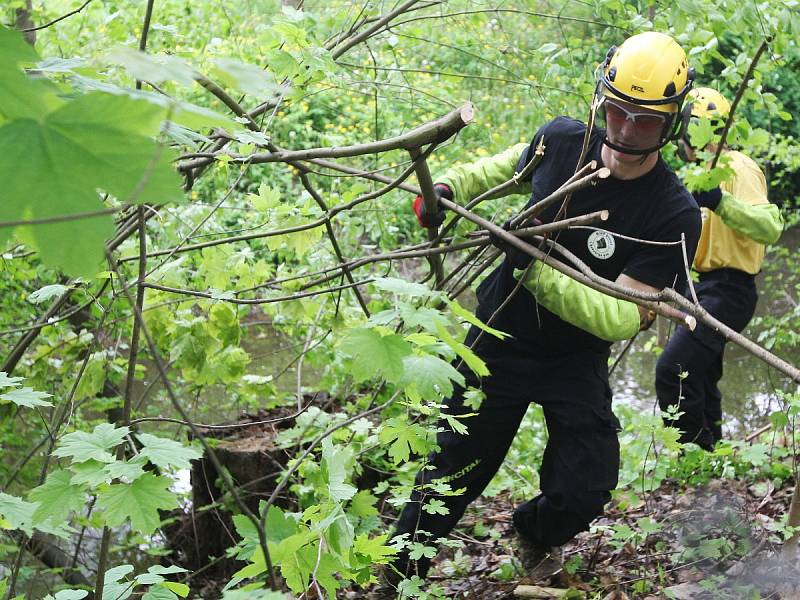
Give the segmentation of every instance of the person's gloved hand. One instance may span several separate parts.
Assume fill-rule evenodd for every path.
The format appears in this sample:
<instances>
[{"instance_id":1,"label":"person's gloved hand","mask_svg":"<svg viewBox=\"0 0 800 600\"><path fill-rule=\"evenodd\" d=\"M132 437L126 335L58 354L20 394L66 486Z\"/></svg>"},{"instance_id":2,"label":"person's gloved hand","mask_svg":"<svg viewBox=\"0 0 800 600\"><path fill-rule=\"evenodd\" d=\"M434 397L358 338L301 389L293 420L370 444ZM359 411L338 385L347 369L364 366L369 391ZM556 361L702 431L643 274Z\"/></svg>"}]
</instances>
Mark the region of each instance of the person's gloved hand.
<instances>
[{"instance_id":1,"label":"person's gloved hand","mask_svg":"<svg viewBox=\"0 0 800 600\"><path fill-rule=\"evenodd\" d=\"M507 259L514 268L522 270L527 268L533 260L532 256L518 249L514 246L502 239L497 235L490 231L489 235L491 244L505 253ZM507 220L502 226L505 231L510 231L511 220ZM536 219L533 224L542 224Z\"/></svg>"},{"instance_id":2,"label":"person's gloved hand","mask_svg":"<svg viewBox=\"0 0 800 600\"><path fill-rule=\"evenodd\" d=\"M699 207L706 207L713 211L715 211L719 204L722 198L722 192L719 186L710 190L699 192L693 192L693 195Z\"/></svg>"},{"instance_id":3,"label":"person's gloved hand","mask_svg":"<svg viewBox=\"0 0 800 600\"><path fill-rule=\"evenodd\" d=\"M445 218L445 211L438 204L438 198L441 197L452 201L453 197L451 189L445 184L439 183L435 183L433 189L437 196L437 211L432 214L426 212L424 200L420 194L413 199L412 207L418 222L421 227L437 227L441 225Z\"/></svg>"}]
</instances>

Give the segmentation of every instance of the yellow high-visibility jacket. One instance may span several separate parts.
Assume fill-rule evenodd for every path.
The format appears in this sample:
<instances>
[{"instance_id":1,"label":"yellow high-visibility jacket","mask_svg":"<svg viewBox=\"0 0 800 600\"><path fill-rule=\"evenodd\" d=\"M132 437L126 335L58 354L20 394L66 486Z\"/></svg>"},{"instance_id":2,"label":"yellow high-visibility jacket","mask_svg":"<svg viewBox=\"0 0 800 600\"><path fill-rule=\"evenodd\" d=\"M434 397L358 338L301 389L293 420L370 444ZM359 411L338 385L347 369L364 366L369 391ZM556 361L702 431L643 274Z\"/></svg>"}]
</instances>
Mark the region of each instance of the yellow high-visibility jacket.
<instances>
[{"instance_id":1,"label":"yellow high-visibility jacket","mask_svg":"<svg viewBox=\"0 0 800 600\"><path fill-rule=\"evenodd\" d=\"M707 208L702 208L703 225L693 265L697 272L706 272L722 268L733 268L755 275L760 269L765 255L765 245L777 242L783 229L783 219L777 206L769 203L767 196L767 188L764 174L752 159L737 151L725 151L735 175L720 185L723 195L719 205L713 212Z\"/></svg>"}]
</instances>

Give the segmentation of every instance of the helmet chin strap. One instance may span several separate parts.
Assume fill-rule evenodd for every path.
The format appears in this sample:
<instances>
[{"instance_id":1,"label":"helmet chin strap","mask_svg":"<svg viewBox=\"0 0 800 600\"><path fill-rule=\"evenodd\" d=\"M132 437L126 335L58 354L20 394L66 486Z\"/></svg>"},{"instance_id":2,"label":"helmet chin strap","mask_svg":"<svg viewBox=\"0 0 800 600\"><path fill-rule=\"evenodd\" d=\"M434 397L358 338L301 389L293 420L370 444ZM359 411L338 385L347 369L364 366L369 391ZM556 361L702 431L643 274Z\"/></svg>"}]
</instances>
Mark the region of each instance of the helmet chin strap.
<instances>
[{"instance_id":1,"label":"helmet chin strap","mask_svg":"<svg viewBox=\"0 0 800 600\"><path fill-rule=\"evenodd\" d=\"M635 149L633 148L620 146L610 141L606 132L606 134L603 140L603 144L616 151L625 154L647 157L651 153L659 151L668 141L667 139L663 144L645 149Z\"/></svg>"}]
</instances>

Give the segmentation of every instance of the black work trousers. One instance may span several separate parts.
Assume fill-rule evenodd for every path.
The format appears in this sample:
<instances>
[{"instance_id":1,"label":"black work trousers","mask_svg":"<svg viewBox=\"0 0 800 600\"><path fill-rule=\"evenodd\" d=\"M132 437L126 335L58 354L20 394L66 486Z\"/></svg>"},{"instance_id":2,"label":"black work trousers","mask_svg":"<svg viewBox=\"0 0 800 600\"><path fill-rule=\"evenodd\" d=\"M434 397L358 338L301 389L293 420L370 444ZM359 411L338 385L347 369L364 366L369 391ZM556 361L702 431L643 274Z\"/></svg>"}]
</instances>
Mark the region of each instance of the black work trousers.
<instances>
[{"instance_id":1,"label":"black work trousers","mask_svg":"<svg viewBox=\"0 0 800 600\"><path fill-rule=\"evenodd\" d=\"M485 333L472 349L486 362L492 374L479 380L467 367L459 367L469 386L479 388L487 395L477 412L463 405L463 388L458 388L446 403L446 413L457 415L478 412L462 421L469 429L466 435L456 433L443 419L437 441L440 451L429 456L429 464L418 472L415 491L396 524L395 535L409 534L411 540L423 542L446 536L460 519L469 503L478 497L500 467L531 401L542 405L549 436L540 467L540 495L516 508L513 521L520 534L541 545L550 546L563 544L588 527L591 521L601 514L617 483L619 466L618 422L611 409L611 392L608 382L607 355L576 350L572 354L553 357L534 355L521 344L512 340L501 341ZM406 552L398 557L396 566L407 575L416 574L425 577L430 560L409 561ZM453 491L464 487L466 492L457 496L437 496L426 484L436 480L447 482ZM448 515L430 514L420 508L432 498L439 498L449 510ZM479 331L474 328L468 334L466 343L471 345Z\"/></svg>"},{"instance_id":2,"label":"black work trousers","mask_svg":"<svg viewBox=\"0 0 800 600\"><path fill-rule=\"evenodd\" d=\"M662 412L675 405L682 414L675 420L665 420L666 424L676 427L681 431L680 442L693 442L707 450L713 449L714 444L722 438L722 397L718 385L723 373L723 357L726 341L723 336L703 324L699 324L693 332L681 326L677 328L658 360L656 370L656 392ZM738 332L744 329L754 314L758 296L754 281L754 276L734 269L719 269L701 275L695 287L699 302L711 315ZM688 373L682 378L681 373Z\"/></svg>"}]
</instances>

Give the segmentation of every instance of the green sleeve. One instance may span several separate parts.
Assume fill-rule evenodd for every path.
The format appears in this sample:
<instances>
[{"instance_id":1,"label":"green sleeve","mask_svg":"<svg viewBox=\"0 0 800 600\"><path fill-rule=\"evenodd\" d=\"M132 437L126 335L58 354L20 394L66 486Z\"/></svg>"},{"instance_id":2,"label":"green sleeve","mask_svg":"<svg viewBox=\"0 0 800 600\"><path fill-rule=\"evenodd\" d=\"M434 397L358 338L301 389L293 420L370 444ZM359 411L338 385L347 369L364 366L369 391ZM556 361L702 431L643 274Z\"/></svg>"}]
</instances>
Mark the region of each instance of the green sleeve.
<instances>
[{"instance_id":1,"label":"green sleeve","mask_svg":"<svg viewBox=\"0 0 800 600\"><path fill-rule=\"evenodd\" d=\"M635 335L640 327L640 317L638 308L634 303L614 298L591 288L565 275L544 263L536 261L527 272L523 284L534 296L539 304L569 323L586 331L604 340L612 342L628 339Z\"/></svg>"},{"instance_id":2,"label":"green sleeve","mask_svg":"<svg viewBox=\"0 0 800 600\"><path fill-rule=\"evenodd\" d=\"M507 181L513 177L520 158L528 147L528 143L519 143L499 154L493 156L480 159L474 162L451 168L434 180L438 183L447 184L453 192L455 201L463 204L485 192ZM521 182L503 195L516 194L531 194L530 181Z\"/></svg>"},{"instance_id":3,"label":"green sleeve","mask_svg":"<svg viewBox=\"0 0 800 600\"><path fill-rule=\"evenodd\" d=\"M728 192L723 192L722 198L715 212L721 219L723 223L738 233L762 244L773 244L779 239L784 225L782 216L778 207L772 203L752 204L739 200Z\"/></svg>"}]
</instances>

